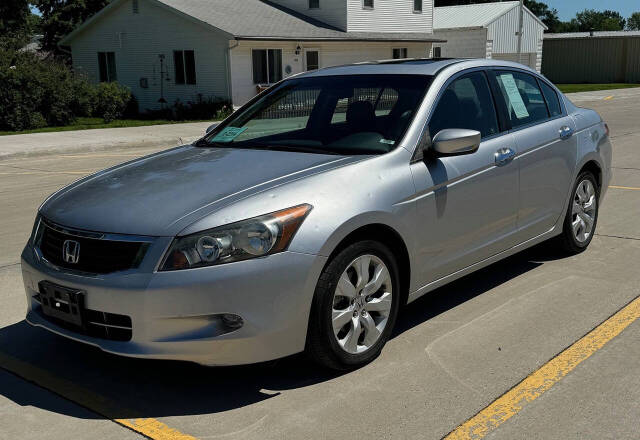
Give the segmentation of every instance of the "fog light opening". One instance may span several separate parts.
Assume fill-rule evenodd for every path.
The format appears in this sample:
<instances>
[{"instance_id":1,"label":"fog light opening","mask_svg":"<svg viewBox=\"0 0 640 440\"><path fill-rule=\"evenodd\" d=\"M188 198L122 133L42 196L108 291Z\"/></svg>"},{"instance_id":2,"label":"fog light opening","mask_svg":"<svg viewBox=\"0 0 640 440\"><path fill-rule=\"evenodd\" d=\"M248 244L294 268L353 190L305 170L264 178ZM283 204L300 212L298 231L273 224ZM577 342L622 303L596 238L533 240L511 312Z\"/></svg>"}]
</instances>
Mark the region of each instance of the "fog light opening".
<instances>
[{"instance_id":1,"label":"fog light opening","mask_svg":"<svg viewBox=\"0 0 640 440\"><path fill-rule=\"evenodd\" d=\"M232 330L236 330L241 328L244 324L242 317L234 314L222 314L222 320L223 324L227 329Z\"/></svg>"}]
</instances>

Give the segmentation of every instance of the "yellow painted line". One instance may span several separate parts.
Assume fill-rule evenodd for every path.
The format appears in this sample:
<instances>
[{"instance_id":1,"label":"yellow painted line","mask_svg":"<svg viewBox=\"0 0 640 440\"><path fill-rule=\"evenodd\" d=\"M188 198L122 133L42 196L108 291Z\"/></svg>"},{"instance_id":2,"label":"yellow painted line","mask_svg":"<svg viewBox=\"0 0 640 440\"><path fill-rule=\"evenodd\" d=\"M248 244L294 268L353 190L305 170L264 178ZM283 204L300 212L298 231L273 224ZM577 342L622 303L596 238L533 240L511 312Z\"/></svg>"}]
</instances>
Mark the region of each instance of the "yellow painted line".
<instances>
[{"instance_id":1,"label":"yellow painted line","mask_svg":"<svg viewBox=\"0 0 640 440\"><path fill-rule=\"evenodd\" d=\"M612 185L608 187L611 188L617 189L634 190L640 190L640 187L635 187L617 186Z\"/></svg>"},{"instance_id":2,"label":"yellow painted line","mask_svg":"<svg viewBox=\"0 0 640 440\"><path fill-rule=\"evenodd\" d=\"M637 298L554 358L548 362L517 385L446 436L444 440L452 440L481 439L517 414L527 405L535 400L557 383L564 377L615 337L640 317L640 297Z\"/></svg>"},{"instance_id":3,"label":"yellow painted line","mask_svg":"<svg viewBox=\"0 0 640 440\"><path fill-rule=\"evenodd\" d=\"M614 96L612 95L605 97L604 100L610 100L614 98Z\"/></svg>"},{"instance_id":4,"label":"yellow painted line","mask_svg":"<svg viewBox=\"0 0 640 440\"><path fill-rule=\"evenodd\" d=\"M96 413L124 427L154 440L198 440L193 436L180 432L153 418L138 417L140 412L121 407L119 402L114 401L91 390L82 387L73 382L58 376L49 371L0 351L0 367L29 382L35 384ZM121 416L123 413L131 414L132 418L114 418L115 413Z\"/></svg>"},{"instance_id":5,"label":"yellow painted line","mask_svg":"<svg viewBox=\"0 0 640 440\"><path fill-rule=\"evenodd\" d=\"M197 440L195 437L182 433L153 418L140 418L136 419L114 419L115 422L154 440Z\"/></svg>"}]
</instances>

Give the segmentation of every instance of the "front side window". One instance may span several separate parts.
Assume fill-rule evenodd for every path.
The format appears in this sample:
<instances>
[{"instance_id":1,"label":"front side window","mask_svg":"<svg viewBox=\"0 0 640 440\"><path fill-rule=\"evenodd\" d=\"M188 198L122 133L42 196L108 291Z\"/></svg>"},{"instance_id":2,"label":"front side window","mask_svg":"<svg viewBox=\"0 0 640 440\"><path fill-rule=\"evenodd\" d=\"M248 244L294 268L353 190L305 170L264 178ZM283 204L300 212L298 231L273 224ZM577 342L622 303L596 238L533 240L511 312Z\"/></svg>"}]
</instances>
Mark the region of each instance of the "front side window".
<instances>
[{"instance_id":1,"label":"front side window","mask_svg":"<svg viewBox=\"0 0 640 440\"><path fill-rule=\"evenodd\" d=\"M548 109L552 118L558 116L562 115L562 110L558 96L554 89L547 84L543 81L539 81L544 97L547 103Z\"/></svg>"},{"instance_id":2,"label":"front side window","mask_svg":"<svg viewBox=\"0 0 640 440\"><path fill-rule=\"evenodd\" d=\"M393 59L403 59L408 58L408 49L406 48L394 48L393 51Z\"/></svg>"},{"instance_id":3,"label":"front side window","mask_svg":"<svg viewBox=\"0 0 640 440\"><path fill-rule=\"evenodd\" d=\"M442 95L435 109L429 125L429 131L432 137L442 130L447 129L459 128L479 131L484 139L499 132L496 112L486 76L481 72L477 72L465 75L453 81L446 89Z\"/></svg>"},{"instance_id":4,"label":"front side window","mask_svg":"<svg viewBox=\"0 0 640 440\"><path fill-rule=\"evenodd\" d=\"M511 122L511 126L515 128L534 123L543 121L549 118L546 102L535 78L528 74L512 71L499 71L496 75L500 93L506 105L507 113Z\"/></svg>"},{"instance_id":5,"label":"front side window","mask_svg":"<svg viewBox=\"0 0 640 440\"><path fill-rule=\"evenodd\" d=\"M383 154L396 148L410 124L432 80L431 76L415 75L348 75L344 76L327 76L292 79L286 81L259 98L247 108L234 114L232 118L216 129L199 145L208 146L302 151L310 153L333 154Z\"/></svg>"},{"instance_id":6,"label":"front side window","mask_svg":"<svg viewBox=\"0 0 640 440\"><path fill-rule=\"evenodd\" d=\"M414 11L417 12L422 12L423 8L422 0L414 0Z\"/></svg>"},{"instance_id":7,"label":"front side window","mask_svg":"<svg viewBox=\"0 0 640 440\"><path fill-rule=\"evenodd\" d=\"M282 78L282 49L255 49L252 51L253 73L253 80L254 84L271 84L279 82Z\"/></svg>"},{"instance_id":8,"label":"front side window","mask_svg":"<svg viewBox=\"0 0 640 440\"><path fill-rule=\"evenodd\" d=\"M175 84L185 84L196 85L195 55L193 50L180 50L178 51L174 51L174 56Z\"/></svg>"},{"instance_id":9,"label":"front side window","mask_svg":"<svg viewBox=\"0 0 640 440\"><path fill-rule=\"evenodd\" d=\"M99 78L100 82L112 82L117 80L116 64L114 52L98 52L99 72Z\"/></svg>"}]
</instances>

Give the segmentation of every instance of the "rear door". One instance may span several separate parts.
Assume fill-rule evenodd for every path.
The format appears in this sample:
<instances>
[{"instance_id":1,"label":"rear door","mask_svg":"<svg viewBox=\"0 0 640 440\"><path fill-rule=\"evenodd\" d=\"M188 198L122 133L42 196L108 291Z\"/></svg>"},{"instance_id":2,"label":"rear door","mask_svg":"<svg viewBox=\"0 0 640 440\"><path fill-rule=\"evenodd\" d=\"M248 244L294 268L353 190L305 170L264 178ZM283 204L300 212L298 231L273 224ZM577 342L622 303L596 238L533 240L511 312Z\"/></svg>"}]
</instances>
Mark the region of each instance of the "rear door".
<instances>
[{"instance_id":1,"label":"rear door","mask_svg":"<svg viewBox=\"0 0 640 440\"><path fill-rule=\"evenodd\" d=\"M518 202L518 167L513 161L516 154L515 143L511 134L501 130L485 71L473 71L453 78L444 86L429 123L429 133L433 136L441 130L449 128L464 128L480 131L483 138L478 150L473 154L444 157L427 157L422 161L412 164L412 171L417 189L418 224L416 237L419 254L416 263L416 271L420 271L422 285L428 284L507 249L513 246Z\"/></svg>"},{"instance_id":2,"label":"rear door","mask_svg":"<svg viewBox=\"0 0 640 440\"><path fill-rule=\"evenodd\" d=\"M528 73L516 70L497 70L494 77L497 91L505 110L518 151L519 180L518 240L522 242L549 231L564 213L564 206L571 182L577 154L577 143L574 134L575 126L573 121L565 112L554 89L543 81Z\"/></svg>"}]
</instances>

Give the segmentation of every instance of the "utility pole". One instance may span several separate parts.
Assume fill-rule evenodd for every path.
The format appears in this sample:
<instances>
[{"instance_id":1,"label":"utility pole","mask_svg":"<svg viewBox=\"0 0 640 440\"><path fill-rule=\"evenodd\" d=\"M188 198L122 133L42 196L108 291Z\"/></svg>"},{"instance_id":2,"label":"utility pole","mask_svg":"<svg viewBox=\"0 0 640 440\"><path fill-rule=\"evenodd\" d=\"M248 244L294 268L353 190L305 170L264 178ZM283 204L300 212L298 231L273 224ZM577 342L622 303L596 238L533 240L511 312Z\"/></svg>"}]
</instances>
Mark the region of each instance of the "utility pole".
<instances>
[{"instance_id":1,"label":"utility pole","mask_svg":"<svg viewBox=\"0 0 640 440\"><path fill-rule=\"evenodd\" d=\"M522 63L522 47L523 29L524 7L524 0L520 0L519 19L519 23L517 35L518 35L517 45L518 61L520 63Z\"/></svg>"}]
</instances>

